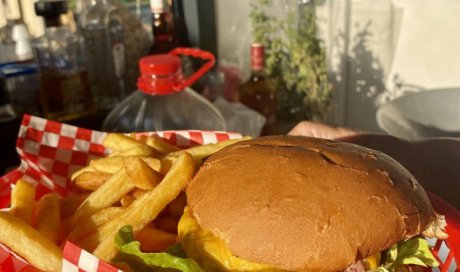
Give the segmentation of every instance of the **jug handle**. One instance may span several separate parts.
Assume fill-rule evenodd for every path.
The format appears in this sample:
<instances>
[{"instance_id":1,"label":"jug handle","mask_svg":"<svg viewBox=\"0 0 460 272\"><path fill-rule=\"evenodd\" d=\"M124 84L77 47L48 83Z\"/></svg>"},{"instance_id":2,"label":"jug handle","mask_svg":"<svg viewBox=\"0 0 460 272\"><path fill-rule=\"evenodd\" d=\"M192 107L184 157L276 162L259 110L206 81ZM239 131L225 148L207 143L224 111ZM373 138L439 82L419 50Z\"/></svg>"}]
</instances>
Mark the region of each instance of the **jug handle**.
<instances>
[{"instance_id":1,"label":"jug handle","mask_svg":"<svg viewBox=\"0 0 460 272\"><path fill-rule=\"evenodd\" d=\"M203 65L193 74L188 78L186 78L182 81L179 84L176 88L180 90L184 89L192 84L201 77L214 66L215 62L215 56L210 52L199 49L193 48L182 47L178 47L167 53L174 56L182 55L191 56L195 58L200 58L208 61Z\"/></svg>"}]
</instances>

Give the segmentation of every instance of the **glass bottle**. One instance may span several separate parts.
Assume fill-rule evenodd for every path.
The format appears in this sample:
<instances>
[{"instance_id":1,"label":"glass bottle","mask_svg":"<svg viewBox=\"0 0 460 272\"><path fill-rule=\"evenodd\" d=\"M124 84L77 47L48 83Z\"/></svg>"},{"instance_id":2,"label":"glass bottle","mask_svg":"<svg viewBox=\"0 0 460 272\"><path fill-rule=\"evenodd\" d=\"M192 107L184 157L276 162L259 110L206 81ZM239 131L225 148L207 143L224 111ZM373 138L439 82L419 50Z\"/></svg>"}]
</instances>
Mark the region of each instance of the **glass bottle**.
<instances>
[{"instance_id":1,"label":"glass bottle","mask_svg":"<svg viewBox=\"0 0 460 272\"><path fill-rule=\"evenodd\" d=\"M265 66L265 58L264 45L257 43L253 43L251 46L251 74L249 79L241 85L238 91L239 99L240 102L262 114L266 119L265 125L262 131L262 135L272 134L271 129L275 122L276 112L276 87L270 78L266 75L264 70Z\"/></svg>"},{"instance_id":2,"label":"glass bottle","mask_svg":"<svg viewBox=\"0 0 460 272\"><path fill-rule=\"evenodd\" d=\"M36 14L40 16L44 17L46 26L44 35L32 41L32 46L35 58L39 68L41 89L40 92L40 99L44 114L47 118L62 121L74 119L89 115L94 112L94 105L92 99L86 68L83 55L83 37L72 32L66 27L61 25L60 19L60 15L67 12L67 1L45 0L41 0L34 4Z\"/></svg>"},{"instance_id":3,"label":"glass bottle","mask_svg":"<svg viewBox=\"0 0 460 272\"><path fill-rule=\"evenodd\" d=\"M224 118L214 105L188 87L210 69L215 61L214 56L208 52L190 48L177 48L168 54L163 54L148 56L141 59L139 64L141 75L138 80L138 90L129 96L110 112L103 124L103 130L108 131L120 132L143 131L195 129L204 130L225 130L226 126ZM186 55L208 60L195 74L186 79L182 71L182 61L178 55Z\"/></svg>"},{"instance_id":4,"label":"glass bottle","mask_svg":"<svg viewBox=\"0 0 460 272\"><path fill-rule=\"evenodd\" d=\"M189 47L190 45L189 41L188 32L185 19L184 8L183 0L172 0L172 5L174 28L174 37L176 41L177 44L182 47Z\"/></svg>"},{"instance_id":5,"label":"glass bottle","mask_svg":"<svg viewBox=\"0 0 460 272\"><path fill-rule=\"evenodd\" d=\"M190 44L188 36L188 32L185 19L184 9L184 5L183 0L172 0L171 5L172 14L173 20L173 41L174 39L173 45L176 47L190 47ZM196 63L188 56L181 56L182 61L183 65L183 71L186 76L192 75L196 70L195 66L200 66L199 61ZM208 76L213 73L211 71L206 75ZM195 87L199 84L195 84L194 87Z\"/></svg>"},{"instance_id":6,"label":"glass bottle","mask_svg":"<svg viewBox=\"0 0 460 272\"><path fill-rule=\"evenodd\" d=\"M125 47L122 23L118 9L106 0L93 0L91 5L80 13L79 24L80 28L85 40L85 47L86 57L88 61L88 68L90 79L91 88L96 106L100 109L111 109L128 94L126 86L126 60Z\"/></svg>"},{"instance_id":7,"label":"glass bottle","mask_svg":"<svg viewBox=\"0 0 460 272\"><path fill-rule=\"evenodd\" d=\"M176 47L174 39L174 27L172 21L172 16L170 12L166 10L164 5L163 0L150 0L150 4L152 15L152 28L153 42L147 54L147 55L160 54L167 53Z\"/></svg>"}]
</instances>

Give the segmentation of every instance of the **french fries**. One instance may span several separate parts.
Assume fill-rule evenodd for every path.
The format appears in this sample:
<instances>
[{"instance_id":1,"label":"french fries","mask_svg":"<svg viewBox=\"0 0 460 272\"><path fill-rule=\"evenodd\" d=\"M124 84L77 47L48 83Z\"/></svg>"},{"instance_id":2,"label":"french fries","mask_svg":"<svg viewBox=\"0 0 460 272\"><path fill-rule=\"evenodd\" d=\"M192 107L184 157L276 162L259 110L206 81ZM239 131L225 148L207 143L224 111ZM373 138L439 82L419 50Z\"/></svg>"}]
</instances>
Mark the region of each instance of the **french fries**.
<instances>
[{"instance_id":1,"label":"french fries","mask_svg":"<svg viewBox=\"0 0 460 272\"><path fill-rule=\"evenodd\" d=\"M151 149L150 147L145 144L130 137L122 134L113 133L109 133L105 138L102 144L106 147L116 151L121 152L128 150L135 147L148 147L145 149Z\"/></svg>"},{"instance_id":2,"label":"french fries","mask_svg":"<svg viewBox=\"0 0 460 272\"><path fill-rule=\"evenodd\" d=\"M84 222L80 225L76 226L68 236L67 239L71 241L76 241L76 240L93 231L98 227L108 222L123 213L124 209L123 207L109 207L104 209L103 209L96 213L91 216L88 221Z\"/></svg>"},{"instance_id":3,"label":"french fries","mask_svg":"<svg viewBox=\"0 0 460 272\"><path fill-rule=\"evenodd\" d=\"M37 268L46 271L57 271L61 270L62 252L59 246L66 240L71 241L105 261L111 261L116 255L118 251L113 240L121 227L131 225L135 239L139 241L141 249L145 252L160 252L176 242L178 222L186 205L186 197L183 191L195 172L202 160L225 146L246 138L190 148L182 150L161 140L156 136L140 136L137 141L135 135L127 136L120 134L108 134L103 142L104 146L114 151L106 157L92 160L88 165L70 176L77 193L61 198L55 194L46 194L35 202L35 190L32 184L19 180L12 191L11 200L11 208L9 212L0 212L0 243L9 247ZM127 263L119 262L113 264L127 271L133 271Z\"/></svg>"},{"instance_id":4,"label":"french fries","mask_svg":"<svg viewBox=\"0 0 460 272\"><path fill-rule=\"evenodd\" d=\"M105 138L103 143L105 147L110 148L118 152L117 154L128 156L128 155L133 156L151 156L160 155L153 148L131 137L122 134L114 133L109 133Z\"/></svg>"},{"instance_id":5,"label":"french fries","mask_svg":"<svg viewBox=\"0 0 460 272\"><path fill-rule=\"evenodd\" d=\"M81 204L88 196L90 194L86 193L83 193L79 194L72 194L62 199L60 199L61 213L61 218L65 219L66 218L70 217L77 209Z\"/></svg>"},{"instance_id":6,"label":"french fries","mask_svg":"<svg viewBox=\"0 0 460 272\"><path fill-rule=\"evenodd\" d=\"M30 263L35 267L43 271L61 271L62 256L62 252L60 248L42 235L39 231L35 229L17 217L4 212L0 212L0 242L7 246Z\"/></svg>"},{"instance_id":7,"label":"french fries","mask_svg":"<svg viewBox=\"0 0 460 272\"><path fill-rule=\"evenodd\" d=\"M163 251L168 247L172 245L176 242L176 235L155 228L151 226L147 226L140 231L134 238L140 242L140 247L143 252L159 252Z\"/></svg>"},{"instance_id":8,"label":"french fries","mask_svg":"<svg viewBox=\"0 0 460 272\"><path fill-rule=\"evenodd\" d=\"M28 182L21 179L17 181L11 193L11 213L30 225L32 224L32 220L33 216L35 200L35 190L33 185Z\"/></svg>"},{"instance_id":9,"label":"french fries","mask_svg":"<svg viewBox=\"0 0 460 272\"><path fill-rule=\"evenodd\" d=\"M100 234L93 238L99 239L100 243L94 251L94 255L104 260L109 261L116 255L117 251L113 240L118 230L125 225L131 225L135 234L155 219L158 214L173 200L174 200L185 187L193 176L195 172L195 165L193 159L190 154L183 152L174 163L170 170L161 183L151 191L145 194L132 203L122 215L106 224L95 233Z\"/></svg>"},{"instance_id":10,"label":"french fries","mask_svg":"<svg viewBox=\"0 0 460 272\"><path fill-rule=\"evenodd\" d=\"M148 191L140 190L134 190L131 194L133 197L137 199L138 198L145 194Z\"/></svg>"},{"instance_id":11,"label":"french fries","mask_svg":"<svg viewBox=\"0 0 460 272\"><path fill-rule=\"evenodd\" d=\"M90 172L83 172L77 176L76 177L74 181L74 183L75 187L83 191L93 191L95 190L103 184L106 180L112 176L111 174L98 171L92 171Z\"/></svg>"},{"instance_id":12,"label":"french fries","mask_svg":"<svg viewBox=\"0 0 460 272\"><path fill-rule=\"evenodd\" d=\"M195 162L200 163L202 159L208 157L212 154L221 149L227 146L240 141L249 139L251 137L243 137L243 138L225 141L212 144L203 145L192 147L188 149L183 150L170 153L164 158L171 157L177 157L180 153L185 152L189 153L193 158Z\"/></svg>"},{"instance_id":13,"label":"french fries","mask_svg":"<svg viewBox=\"0 0 460 272\"><path fill-rule=\"evenodd\" d=\"M139 146L135 146L129 149L112 154L114 155L110 154L113 156L152 156L156 157L158 154L150 147L146 145L143 145Z\"/></svg>"},{"instance_id":14,"label":"french fries","mask_svg":"<svg viewBox=\"0 0 460 272\"><path fill-rule=\"evenodd\" d=\"M84 200L71 219L71 227L75 227L79 222L84 222L93 214L104 208L108 207L120 200L124 196L128 193L135 188L134 184L123 169L121 169Z\"/></svg>"},{"instance_id":15,"label":"french fries","mask_svg":"<svg viewBox=\"0 0 460 272\"><path fill-rule=\"evenodd\" d=\"M153 222L156 224L157 228L166 232L170 233L177 234L177 228L179 219L174 218L170 216L162 216L158 218Z\"/></svg>"},{"instance_id":16,"label":"french fries","mask_svg":"<svg viewBox=\"0 0 460 272\"><path fill-rule=\"evenodd\" d=\"M126 158L133 158L137 157L141 159L150 167L155 171L160 172L161 168L161 161L152 157L138 156L112 156L114 157L109 157L93 160L91 161L90 166L97 171L106 173L113 174L120 170L124 165L123 160ZM78 176L73 179L75 180Z\"/></svg>"},{"instance_id":17,"label":"french fries","mask_svg":"<svg viewBox=\"0 0 460 272\"><path fill-rule=\"evenodd\" d=\"M131 195L127 195L123 197L120 201L120 203L122 207L126 207L130 205L135 199L135 197Z\"/></svg>"},{"instance_id":18,"label":"french fries","mask_svg":"<svg viewBox=\"0 0 460 272\"><path fill-rule=\"evenodd\" d=\"M127 175L131 178L131 180L138 189L145 190L150 190L154 188L161 180L160 174L147 165L142 159L135 157L127 157L123 159L124 167Z\"/></svg>"},{"instance_id":19,"label":"french fries","mask_svg":"<svg viewBox=\"0 0 460 272\"><path fill-rule=\"evenodd\" d=\"M51 193L44 196L38 201L36 211L35 213L36 229L41 233L49 240L58 245L60 238L60 228L61 216L59 199L57 195Z\"/></svg>"},{"instance_id":20,"label":"french fries","mask_svg":"<svg viewBox=\"0 0 460 272\"><path fill-rule=\"evenodd\" d=\"M83 173L88 172L93 172L95 171L90 165L88 166L87 166L75 172L71 175L71 180L75 180L77 176L78 176Z\"/></svg>"},{"instance_id":21,"label":"french fries","mask_svg":"<svg viewBox=\"0 0 460 272\"><path fill-rule=\"evenodd\" d=\"M161 140L156 136L155 135L151 136L142 135L139 140L157 151L162 155L181 150L178 147L171 145Z\"/></svg>"},{"instance_id":22,"label":"french fries","mask_svg":"<svg viewBox=\"0 0 460 272\"><path fill-rule=\"evenodd\" d=\"M183 150L170 153L162 157L161 161L162 163L162 167L161 172L163 173L169 170L170 167L177 158L182 152L186 152L191 155L196 165L200 165L202 160L208 157L212 154L221 149L229 145L237 142L242 140L246 140L250 138L249 136L238 139L230 140L221 142L193 147Z\"/></svg>"}]
</instances>

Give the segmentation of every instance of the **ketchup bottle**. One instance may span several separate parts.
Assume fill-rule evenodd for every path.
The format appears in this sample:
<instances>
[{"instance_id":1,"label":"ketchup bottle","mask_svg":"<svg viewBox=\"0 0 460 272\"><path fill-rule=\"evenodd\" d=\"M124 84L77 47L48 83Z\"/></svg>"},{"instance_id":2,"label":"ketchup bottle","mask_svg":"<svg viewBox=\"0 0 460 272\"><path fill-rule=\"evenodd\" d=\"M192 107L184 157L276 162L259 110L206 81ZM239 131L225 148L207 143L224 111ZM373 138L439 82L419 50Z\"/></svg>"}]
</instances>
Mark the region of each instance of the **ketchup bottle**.
<instances>
[{"instance_id":1,"label":"ketchup bottle","mask_svg":"<svg viewBox=\"0 0 460 272\"><path fill-rule=\"evenodd\" d=\"M166 54L153 55L142 58L139 63L140 75L137 84L138 90L134 92L113 109L106 118L103 124L103 130L117 132L172 130L194 129L201 130L226 130L225 120L217 108L203 97L188 87L207 72L215 64L215 57L210 52L189 48L177 48ZM183 55L208 60L204 65L187 79L182 72L182 62L179 55Z\"/></svg>"}]
</instances>

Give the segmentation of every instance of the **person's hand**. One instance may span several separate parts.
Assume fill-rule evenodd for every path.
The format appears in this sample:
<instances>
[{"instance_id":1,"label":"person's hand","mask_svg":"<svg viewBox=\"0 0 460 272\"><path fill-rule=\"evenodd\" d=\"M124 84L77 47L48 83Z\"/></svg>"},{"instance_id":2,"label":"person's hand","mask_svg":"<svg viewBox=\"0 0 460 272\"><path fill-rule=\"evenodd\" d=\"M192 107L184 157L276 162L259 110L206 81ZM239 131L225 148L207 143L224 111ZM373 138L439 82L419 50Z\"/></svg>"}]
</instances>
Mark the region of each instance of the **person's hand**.
<instances>
[{"instance_id":1,"label":"person's hand","mask_svg":"<svg viewBox=\"0 0 460 272\"><path fill-rule=\"evenodd\" d=\"M309 121L302 121L295 126L287 135L300 136L307 136L319 138L332 139L337 139L346 138L360 134L361 132L348 128L334 127L320 123L313 122Z\"/></svg>"}]
</instances>

